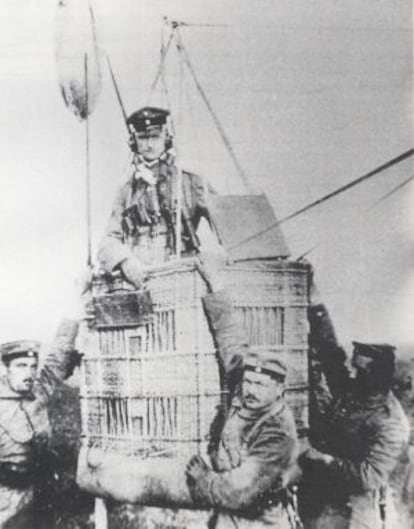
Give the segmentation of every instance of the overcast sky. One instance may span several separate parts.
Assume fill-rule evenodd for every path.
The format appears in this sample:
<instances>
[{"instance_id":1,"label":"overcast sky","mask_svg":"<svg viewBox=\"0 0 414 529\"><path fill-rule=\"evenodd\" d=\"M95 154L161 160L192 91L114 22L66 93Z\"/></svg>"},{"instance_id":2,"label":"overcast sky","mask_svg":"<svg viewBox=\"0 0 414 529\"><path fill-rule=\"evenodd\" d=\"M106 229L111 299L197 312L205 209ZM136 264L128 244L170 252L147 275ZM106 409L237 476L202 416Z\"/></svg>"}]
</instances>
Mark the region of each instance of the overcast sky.
<instances>
[{"instance_id":1,"label":"overcast sky","mask_svg":"<svg viewBox=\"0 0 414 529\"><path fill-rule=\"evenodd\" d=\"M266 193L280 218L396 156L412 147L412 63L411 2L407 0L291 0L287 1L265 0L139 0L94 0L100 47L110 56L128 113L145 104L158 66L162 15L191 23L216 24L221 27L183 27L182 35L200 81L233 144L235 150L256 191ZM56 1L2 0L0 7L0 213L0 342L15 337L51 338L60 317L64 315L75 278L86 261L85 198L85 127L65 108L58 86L54 54ZM411 159L365 184L288 223L283 228L294 258L318 244L309 257L314 265L322 296L332 312L340 338L347 346L350 339L401 342L410 341L413 324L414 280L412 276L414 215L412 183L373 209L369 209L378 199L414 172ZM90 121L94 248L104 227L127 157L125 130L109 76L104 69L102 92ZM203 173L220 193L243 193L243 187L220 141L214 126L187 74L184 82L185 132L181 137L181 151L187 168ZM172 50L168 74L172 103L178 106L177 85L180 72Z\"/></svg>"}]
</instances>

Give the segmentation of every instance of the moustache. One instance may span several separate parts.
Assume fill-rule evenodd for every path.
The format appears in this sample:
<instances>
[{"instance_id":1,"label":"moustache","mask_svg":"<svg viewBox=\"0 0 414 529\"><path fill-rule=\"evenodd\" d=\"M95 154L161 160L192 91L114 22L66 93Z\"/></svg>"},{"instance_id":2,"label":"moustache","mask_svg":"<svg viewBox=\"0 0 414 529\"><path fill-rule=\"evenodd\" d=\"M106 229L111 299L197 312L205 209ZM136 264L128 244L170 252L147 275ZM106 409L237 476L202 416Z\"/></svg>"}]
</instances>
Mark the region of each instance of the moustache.
<instances>
[{"instance_id":1,"label":"moustache","mask_svg":"<svg viewBox=\"0 0 414 529\"><path fill-rule=\"evenodd\" d=\"M248 394L244 396L244 400L258 401L257 400L257 399L254 395Z\"/></svg>"}]
</instances>

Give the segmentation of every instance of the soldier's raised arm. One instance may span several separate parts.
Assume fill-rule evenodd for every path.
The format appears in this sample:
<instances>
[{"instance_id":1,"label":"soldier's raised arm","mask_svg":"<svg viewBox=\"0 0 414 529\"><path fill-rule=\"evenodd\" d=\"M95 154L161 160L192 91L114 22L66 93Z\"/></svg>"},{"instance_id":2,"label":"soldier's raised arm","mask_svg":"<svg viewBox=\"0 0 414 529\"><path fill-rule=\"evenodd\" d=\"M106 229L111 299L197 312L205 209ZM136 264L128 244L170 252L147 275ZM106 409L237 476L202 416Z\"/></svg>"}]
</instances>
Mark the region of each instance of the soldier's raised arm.
<instances>
[{"instance_id":1,"label":"soldier's raised arm","mask_svg":"<svg viewBox=\"0 0 414 529\"><path fill-rule=\"evenodd\" d=\"M43 389L50 396L58 385L72 375L75 368L79 364L80 360L79 354L75 347L75 342L79 328L79 322L74 320L65 319L60 324L50 348L50 350L39 373L39 381Z\"/></svg>"},{"instance_id":2,"label":"soldier's raised arm","mask_svg":"<svg viewBox=\"0 0 414 529\"><path fill-rule=\"evenodd\" d=\"M311 385L313 389L323 395L323 400L326 401L337 397L342 394L345 388L348 373L346 367L346 355L344 350L338 342L334 326L327 308L320 300L320 296L312 274L310 281L310 303L308 311L310 357Z\"/></svg>"},{"instance_id":3,"label":"soldier's raised arm","mask_svg":"<svg viewBox=\"0 0 414 529\"><path fill-rule=\"evenodd\" d=\"M78 336L80 324L80 320L85 317L84 305L85 301L84 295L90 288L92 272L88 269L77 281L67 310L69 318L63 319L59 325L53 340L48 349L48 353L42 365L38 375L38 386L49 396L52 394L58 385L72 375L75 368L80 365L80 354L77 349L75 343Z\"/></svg>"},{"instance_id":4,"label":"soldier's raised arm","mask_svg":"<svg viewBox=\"0 0 414 529\"><path fill-rule=\"evenodd\" d=\"M245 334L238 321L229 295L223 288L219 273L220 259L205 255L201 255L197 263L197 267L206 284L209 291L203 298L203 303L215 343L219 358L223 368L228 388L231 395L238 391L237 387L240 383L243 371L243 356L249 351Z\"/></svg>"}]
</instances>

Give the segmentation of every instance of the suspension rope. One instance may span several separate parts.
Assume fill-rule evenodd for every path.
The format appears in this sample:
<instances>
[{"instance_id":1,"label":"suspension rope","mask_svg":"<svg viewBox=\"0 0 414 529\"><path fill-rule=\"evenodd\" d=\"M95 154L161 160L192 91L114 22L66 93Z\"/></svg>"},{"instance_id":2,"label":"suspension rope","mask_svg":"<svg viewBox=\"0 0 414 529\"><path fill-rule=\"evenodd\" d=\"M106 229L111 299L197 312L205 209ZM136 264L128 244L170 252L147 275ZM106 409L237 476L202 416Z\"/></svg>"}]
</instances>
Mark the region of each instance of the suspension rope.
<instances>
[{"instance_id":1,"label":"suspension rope","mask_svg":"<svg viewBox=\"0 0 414 529\"><path fill-rule=\"evenodd\" d=\"M161 68L161 74L160 74L162 89L165 98L166 104L166 108L171 111L170 112L170 116L171 132L174 137L176 134L175 120L174 119L171 110L171 101L169 91L165 74L165 61L164 61Z\"/></svg>"},{"instance_id":2,"label":"suspension rope","mask_svg":"<svg viewBox=\"0 0 414 529\"><path fill-rule=\"evenodd\" d=\"M186 65L191 75L199 93L212 117L215 124L225 146L241 178L246 189L251 193L253 192L253 188L235 153L228 137L206 94L199 81L187 51L183 43L177 26L174 34L177 44L177 48L183 56Z\"/></svg>"},{"instance_id":3,"label":"suspension rope","mask_svg":"<svg viewBox=\"0 0 414 529\"><path fill-rule=\"evenodd\" d=\"M412 181L414 180L414 175L412 175L396 186L388 192L382 196L372 205L370 209L373 209L390 197L402 188L404 187Z\"/></svg>"},{"instance_id":4,"label":"suspension rope","mask_svg":"<svg viewBox=\"0 0 414 529\"><path fill-rule=\"evenodd\" d=\"M411 149L394 158L371 171L355 179L305 206L274 223L265 229L258 232L229 247L228 250L231 250L241 246L246 243L268 232L283 223L294 218L307 211L346 191L368 179L374 176L414 155L414 149Z\"/></svg>"},{"instance_id":5,"label":"suspension rope","mask_svg":"<svg viewBox=\"0 0 414 529\"><path fill-rule=\"evenodd\" d=\"M363 211L366 213L370 212L373 210L379 205L402 188L409 183L414 180L414 174L396 186L390 190L390 191L383 195L375 202L368 208ZM299 261L303 259L321 245L323 241L320 241L314 245L305 252L299 256L296 260Z\"/></svg>"},{"instance_id":6,"label":"suspension rope","mask_svg":"<svg viewBox=\"0 0 414 529\"><path fill-rule=\"evenodd\" d=\"M172 29L170 33L169 38L166 45L162 45L160 55L160 61L158 69L155 77L151 86L149 95L148 99L148 103L149 103L155 90L159 80L164 74L164 66L167 55L172 41L174 36L174 29Z\"/></svg>"},{"instance_id":7,"label":"suspension rope","mask_svg":"<svg viewBox=\"0 0 414 529\"><path fill-rule=\"evenodd\" d=\"M130 133L127 121L127 114L123 103L118 84L115 77L110 60L108 55L106 53L106 58L108 67L113 85L115 90L116 96L122 113L123 119L124 122L128 132L128 134Z\"/></svg>"},{"instance_id":8,"label":"suspension rope","mask_svg":"<svg viewBox=\"0 0 414 529\"><path fill-rule=\"evenodd\" d=\"M89 90L88 67L88 56L86 52L84 55L84 73L85 95L86 110L85 127L85 135L86 149L85 153L86 157L86 212L87 234L87 266L92 267L92 234L91 211L91 185L90 162L90 135L89 112Z\"/></svg>"}]
</instances>

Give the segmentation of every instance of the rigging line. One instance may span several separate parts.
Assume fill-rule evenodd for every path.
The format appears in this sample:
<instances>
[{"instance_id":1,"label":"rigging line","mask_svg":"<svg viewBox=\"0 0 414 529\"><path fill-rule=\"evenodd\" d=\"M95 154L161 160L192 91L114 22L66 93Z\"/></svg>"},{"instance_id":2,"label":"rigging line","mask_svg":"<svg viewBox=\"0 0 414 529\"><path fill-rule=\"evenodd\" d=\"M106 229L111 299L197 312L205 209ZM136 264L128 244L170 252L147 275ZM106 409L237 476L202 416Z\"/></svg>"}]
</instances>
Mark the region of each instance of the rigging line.
<instances>
[{"instance_id":1,"label":"rigging line","mask_svg":"<svg viewBox=\"0 0 414 529\"><path fill-rule=\"evenodd\" d=\"M370 208L370 210L375 208L377 206L395 193L409 183L414 180L414 175L412 175L396 186L388 192L379 198Z\"/></svg>"},{"instance_id":2,"label":"rigging line","mask_svg":"<svg viewBox=\"0 0 414 529\"><path fill-rule=\"evenodd\" d=\"M117 98L118 102L120 106L124 121L125 124L127 128L129 134L130 132L127 121L128 120L125 108L122 99L116 79L112 68L110 60L108 55L106 53L106 58L110 74L115 91Z\"/></svg>"},{"instance_id":3,"label":"rigging line","mask_svg":"<svg viewBox=\"0 0 414 529\"><path fill-rule=\"evenodd\" d=\"M234 249L264 234L285 222L293 218L340 194L387 169L396 164L414 155L414 149L411 149L394 158L371 171L351 181L305 206L274 223L265 229L258 232L229 247L228 250Z\"/></svg>"},{"instance_id":4,"label":"rigging line","mask_svg":"<svg viewBox=\"0 0 414 529\"><path fill-rule=\"evenodd\" d=\"M164 52L165 48L164 35L164 26L162 26L160 32L160 62ZM165 106L168 105L168 104L163 85L162 84L161 90L161 94L162 108L167 108L170 110L169 106ZM161 85L163 80L163 76L161 76ZM151 98L151 94L149 94L149 101ZM165 69L166 68L163 68L163 73Z\"/></svg>"},{"instance_id":5,"label":"rigging line","mask_svg":"<svg viewBox=\"0 0 414 529\"><path fill-rule=\"evenodd\" d=\"M237 157L220 121L212 107L206 94L199 81L192 64L187 51L182 41L181 37L176 36L180 34L178 28L175 35L178 48L182 55L200 95L209 111L221 137L225 145L244 184L246 189L251 193L253 192L253 188L247 176L239 162Z\"/></svg>"},{"instance_id":6,"label":"rigging line","mask_svg":"<svg viewBox=\"0 0 414 529\"><path fill-rule=\"evenodd\" d=\"M184 119L184 107L183 103L184 95L184 64L183 57L181 53L179 53L180 47L182 46L181 37L178 33L177 36L177 44L178 56L179 62L178 60L179 75L178 98L179 98L178 103L178 111L179 121L182 128ZM182 130L179 131L182 137Z\"/></svg>"},{"instance_id":7,"label":"rigging line","mask_svg":"<svg viewBox=\"0 0 414 529\"><path fill-rule=\"evenodd\" d=\"M229 25L228 24L224 24L202 23L188 23L183 21L171 20L166 16L164 15L163 17L164 23L174 29L178 27L229 27Z\"/></svg>"},{"instance_id":8,"label":"rigging line","mask_svg":"<svg viewBox=\"0 0 414 529\"><path fill-rule=\"evenodd\" d=\"M195 155L199 161L201 159L199 127L197 125L197 120L195 114L193 102L193 94L197 94L194 92L189 90L189 81L188 76L185 76L183 81L184 95L185 102L184 102L186 110L188 109L189 123L189 128L191 136L194 141L195 151ZM203 198L208 208L209 204L209 188L207 178L204 170L201 176L202 180Z\"/></svg>"},{"instance_id":9,"label":"rigging line","mask_svg":"<svg viewBox=\"0 0 414 529\"><path fill-rule=\"evenodd\" d=\"M376 208L380 204L399 190L409 183L414 180L414 175L412 175L396 186L388 192L382 196L368 208L364 210L365 213L369 212ZM302 260L306 256L322 244L323 241L320 241L309 249L295 260L298 261Z\"/></svg>"},{"instance_id":10,"label":"rigging line","mask_svg":"<svg viewBox=\"0 0 414 529\"><path fill-rule=\"evenodd\" d=\"M181 22L180 21L179 26L184 27L209 27L213 28L220 27L230 27L230 25L228 24L219 24L199 23L187 23Z\"/></svg>"},{"instance_id":11,"label":"rigging line","mask_svg":"<svg viewBox=\"0 0 414 529\"><path fill-rule=\"evenodd\" d=\"M200 23L189 23L177 21L170 21L170 25L172 25L172 27L209 27L213 28L220 27L230 27L230 25L228 24L220 24Z\"/></svg>"},{"instance_id":12,"label":"rigging line","mask_svg":"<svg viewBox=\"0 0 414 529\"><path fill-rule=\"evenodd\" d=\"M312 252L318 247L321 245L321 241L311 247L302 254L297 258L296 257L295 261L299 261L303 260L306 256Z\"/></svg>"},{"instance_id":13,"label":"rigging line","mask_svg":"<svg viewBox=\"0 0 414 529\"><path fill-rule=\"evenodd\" d=\"M86 210L87 232L87 266L92 267L92 243L91 220L91 188L90 165L90 138L89 115L89 93L88 70L88 56L86 52L84 55L84 78L85 92L86 112L85 125L86 157Z\"/></svg>"},{"instance_id":14,"label":"rigging line","mask_svg":"<svg viewBox=\"0 0 414 529\"><path fill-rule=\"evenodd\" d=\"M167 84L166 79L164 72L163 72L161 76L162 88L164 95L166 101L167 109L170 110L170 115L169 115L171 126L171 131L173 136L176 136L176 131L175 122L173 116L171 112L171 102L169 91Z\"/></svg>"},{"instance_id":15,"label":"rigging line","mask_svg":"<svg viewBox=\"0 0 414 529\"><path fill-rule=\"evenodd\" d=\"M167 84L165 73L165 58L166 54L165 49L166 49L163 38L163 34L162 32L161 52L160 69L161 89L165 99L166 103L166 107L170 112L170 116L171 132L173 136L176 136L176 131L175 122L172 115L171 110L171 101L169 91ZM151 92L148 99L151 100ZM171 40L172 38L171 34L170 36ZM164 57L164 60L161 58Z\"/></svg>"},{"instance_id":16,"label":"rigging line","mask_svg":"<svg viewBox=\"0 0 414 529\"><path fill-rule=\"evenodd\" d=\"M186 108L188 108L188 112L190 125L189 127L191 131L191 135L194 140L194 144L196 149L196 154L198 161L201 157L201 153L199 148L200 144L200 139L199 128L197 125L197 120L195 114L193 103L193 93L189 91L188 81L187 83L188 78L184 78L184 92L186 103Z\"/></svg>"},{"instance_id":17,"label":"rigging line","mask_svg":"<svg viewBox=\"0 0 414 529\"><path fill-rule=\"evenodd\" d=\"M172 29L168 40L166 46L161 49L160 60L159 66L155 77L153 82L150 88L149 101L156 87L161 76L163 75L164 67L165 60L169 50L174 34L174 29Z\"/></svg>"}]
</instances>

